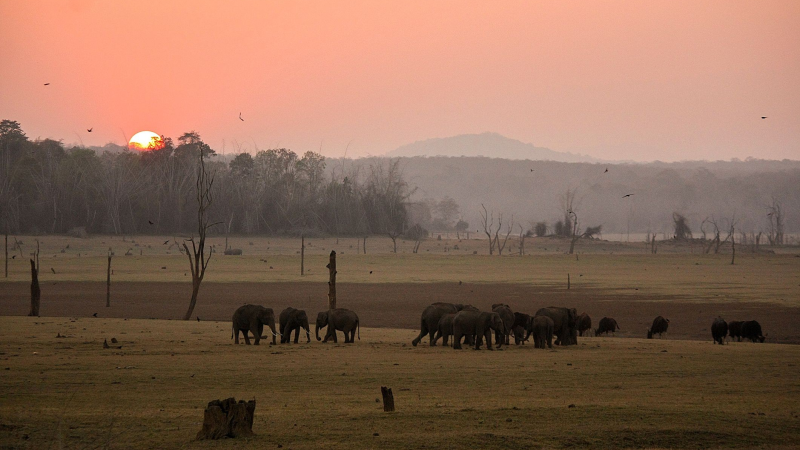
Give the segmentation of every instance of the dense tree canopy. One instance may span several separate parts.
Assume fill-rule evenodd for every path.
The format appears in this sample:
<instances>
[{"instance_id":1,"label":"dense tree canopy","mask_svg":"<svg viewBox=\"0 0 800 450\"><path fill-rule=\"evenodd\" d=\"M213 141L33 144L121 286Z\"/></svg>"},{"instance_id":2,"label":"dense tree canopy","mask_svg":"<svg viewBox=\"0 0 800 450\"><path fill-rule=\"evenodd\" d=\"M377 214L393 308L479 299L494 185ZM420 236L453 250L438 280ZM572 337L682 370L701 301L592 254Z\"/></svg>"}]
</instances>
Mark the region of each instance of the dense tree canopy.
<instances>
[{"instance_id":1,"label":"dense tree canopy","mask_svg":"<svg viewBox=\"0 0 800 450\"><path fill-rule=\"evenodd\" d=\"M222 224L212 231L250 234L315 233L354 235L403 232L406 228L408 189L395 161L385 167L375 164L363 180L359 172L326 174L324 156L309 151L301 156L285 148L238 154L227 163L221 160L196 131L189 131L175 141L163 136L163 148L144 152L124 151L99 153L82 147L65 148L61 142L52 140L29 140L17 122L5 120L0 123L0 218L11 232L40 233L64 233L81 226L91 233L133 234L137 233L190 234L195 224L195 177L199 151L209 159L208 169L216 171L215 201L208 214Z\"/></svg>"}]
</instances>

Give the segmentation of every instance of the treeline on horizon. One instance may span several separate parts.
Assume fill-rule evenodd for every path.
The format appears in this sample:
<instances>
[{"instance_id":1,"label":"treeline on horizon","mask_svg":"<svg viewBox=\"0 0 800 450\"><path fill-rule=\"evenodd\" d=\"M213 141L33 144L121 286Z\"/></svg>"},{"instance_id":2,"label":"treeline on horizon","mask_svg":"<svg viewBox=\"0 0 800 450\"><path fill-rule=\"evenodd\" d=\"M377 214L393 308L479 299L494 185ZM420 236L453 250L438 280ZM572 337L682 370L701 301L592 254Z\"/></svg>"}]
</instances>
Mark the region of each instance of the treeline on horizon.
<instances>
[{"instance_id":1,"label":"treeline on horizon","mask_svg":"<svg viewBox=\"0 0 800 450\"><path fill-rule=\"evenodd\" d=\"M65 233L80 227L91 233L128 234L193 234L197 221L195 181L200 152L207 157L206 167L215 174L210 220L216 223L213 234L364 235L370 234L405 235L413 240L430 232L454 230L484 233L481 213L484 206L496 221L502 214L504 229L513 222L514 235L529 230L534 234L570 234L565 225L577 218L580 233L589 226L606 233L650 233L673 237L676 214L682 216L693 237L701 237L711 220L724 229L735 223L737 233L775 233L775 222L769 213L776 203L782 207L782 229L790 233L800 230L800 164L796 161L756 161L616 164L508 160L480 157L437 157L329 159L311 151L300 155L286 149L261 150L254 154L217 155L196 132L187 132L175 140L164 138L165 148L147 152L109 151L120 146L90 149L78 146L67 148L58 140L29 140L17 122L5 120L0 123L0 228L13 233Z\"/></svg>"},{"instance_id":2,"label":"treeline on horizon","mask_svg":"<svg viewBox=\"0 0 800 450\"><path fill-rule=\"evenodd\" d=\"M184 133L176 141L164 137L164 148L145 152L125 151L99 153L82 147L65 148L61 142L49 139L30 141L17 121L3 120L0 125L0 228L13 233L66 233L76 230L92 233L128 234L173 234L190 235L197 232L196 180L201 154L206 158L205 167L214 177L213 202L207 213L212 223L217 223L211 231L216 234L317 234L346 235L389 234L397 237L408 229L406 206L410 191L401 175L396 161L370 166L367 171L351 176L338 172L327 176L325 157L311 151L300 156L287 149L263 150L254 155L242 152L227 162L219 161L214 152L195 131Z\"/></svg>"}]
</instances>

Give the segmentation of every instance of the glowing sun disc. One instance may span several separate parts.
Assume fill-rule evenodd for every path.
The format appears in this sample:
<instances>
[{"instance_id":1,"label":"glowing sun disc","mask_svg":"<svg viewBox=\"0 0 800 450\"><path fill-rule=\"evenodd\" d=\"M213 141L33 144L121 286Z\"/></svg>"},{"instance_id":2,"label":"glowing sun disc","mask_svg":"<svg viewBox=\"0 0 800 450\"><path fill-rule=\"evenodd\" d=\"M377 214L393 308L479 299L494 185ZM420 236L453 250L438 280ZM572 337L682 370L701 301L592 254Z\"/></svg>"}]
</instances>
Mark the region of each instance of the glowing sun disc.
<instances>
[{"instance_id":1,"label":"glowing sun disc","mask_svg":"<svg viewBox=\"0 0 800 450\"><path fill-rule=\"evenodd\" d=\"M141 131L132 136L128 144L128 148L131 150L145 151L162 149L164 146L163 141L159 135L150 131Z\"/></svg>"}]
</instances>

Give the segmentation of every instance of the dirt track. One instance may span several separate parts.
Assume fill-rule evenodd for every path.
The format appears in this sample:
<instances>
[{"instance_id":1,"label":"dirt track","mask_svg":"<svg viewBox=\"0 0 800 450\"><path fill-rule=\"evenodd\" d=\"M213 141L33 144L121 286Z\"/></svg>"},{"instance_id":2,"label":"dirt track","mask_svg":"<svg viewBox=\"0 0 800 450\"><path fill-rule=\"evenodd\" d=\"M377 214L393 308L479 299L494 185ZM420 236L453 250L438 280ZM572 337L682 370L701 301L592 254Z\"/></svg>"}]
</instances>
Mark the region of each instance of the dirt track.
<instances>
[{"instance_id":1,"label":"dirt track","mask_svg":"<svg viewBox=\"0 0 800 450\"><path fill-rule=\"evenodd\" d=\"M617 295L611 296L597 290L556 290L529 285L436 283L368 284L337 283L338 305L358 312L363 326L418 329L420 312L427 305L435 301L471 304L487 311L493 303L506 302L516 311L531 313L544 306L570 306L590 315L595 326L603 316L615 317L622 329L616 336L643 337L655 316L661 315L670 319L669 338L703 340L710 340L710 323L719 314L727 320L759 320L769 342L800 344L800 309L765 303L733 303L697 304L663 298L621 298ZM190 283L152 283L118 282L112 286L112 307L105 308L105 284L98 282L55 282L42 285L41 316L72 316L87 317L97 312L100 317L178 319L185 313L191 289ZM195 313L202 320L228 321L236 307L245 303L255 303L274 308L277 313L288 306L307 309L311 319L327 306L327 286L314 283L203 283ZM0 290L0 315L26 315L29 309L30 283L5 283ZM409 341L415 334L409 331Z\"/></svg>"}]
</instances>

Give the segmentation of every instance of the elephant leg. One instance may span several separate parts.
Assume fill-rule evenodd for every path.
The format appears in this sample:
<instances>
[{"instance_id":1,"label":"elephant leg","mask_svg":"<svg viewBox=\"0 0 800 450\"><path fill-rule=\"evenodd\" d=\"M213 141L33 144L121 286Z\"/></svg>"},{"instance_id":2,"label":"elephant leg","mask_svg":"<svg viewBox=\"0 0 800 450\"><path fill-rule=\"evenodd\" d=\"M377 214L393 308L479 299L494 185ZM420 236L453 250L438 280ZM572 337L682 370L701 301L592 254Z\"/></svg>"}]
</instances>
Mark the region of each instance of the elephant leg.
<instances>
[{"instance_id":1,"label":"elephant leg","mask_svg":"<svg viewBox=\"0 0 800 450\"><path fill-rule=\"evenodd\" d=\"M453 349L461 349L461 341L462 335L457 330L453 335Z\"/></svg>"},{"instance_id":2,"label":"elephant leg","mask_svg":"<svg viewBox=\"0 0 800 450\"><path fill-rule=\"evenodd\" d=\"M331 326L329 328L329 333L334 343L338 343L337 334L335 329Z\"/></svg>"},{"instance_id":3,"label":"elephant leg","mask_svg":"<svg viewBox=\"0 0 800 450\"><path fill-rule=\"evenodd\" d=\"M421 330L418 336L413 340L412 339L412 344L413 346L417 346L419 342L420 342L424 335L428 334L428 328L426 323L424 319L421 322Z\"/></svg>"},{"instance_id":4,"label":"elephant leg","mask_svg":"<svg viewBox=\"0 0 800 450\"><path fill-rule=\"evenodd\" d=\"M251 345L250 340L248 336L248 330L244 329L246 330L242 330L242 332L245 342L246 345Z\"/></svg>"},{"instance_id":5,"label":"elephant leg","mask_svg":"<svg viewBox=\"0 0 800 450\"><path fill-rule=\"evenodd\" d=\"M448 343L448 341L449 335L443 333L442 336L443 342L443 346L449 346Z\"/></svg>"},{"instance_id":6,"label":"elephant leg","mask_svg":"<svg viewBox=\"0 0 800 450\"><path fill-rule=\"evenodd\" d=\"M493 350L491 339L491 330L487 330L485 333L486 341L488 350ZM503 337L501 335L501 341L497 344L499 349L502 345L502 341Z\"/></svg>"},{"instance_id":7,"label":"elephant leg","mask_svg":"<svg viewBox=\"0 0 800 450\"><path fill-rule=\"evenodd\" d=\"M240 331L238 328L234 328L235 338L235 344L239 345L239 335Z\"/></svg>"},{"instance_id":8,"label":"elephant leg","mask_svg":"<svg viewBox=\"0 0 800 450\"><path fill-rule=\"evenodd\" d=\"M295 328L294 342L296 345L299 341L300 331L300 327L296 327L298 328ZM288 342L288 338L287 336L287 340Z\"/></svg>"}]
</instances>

